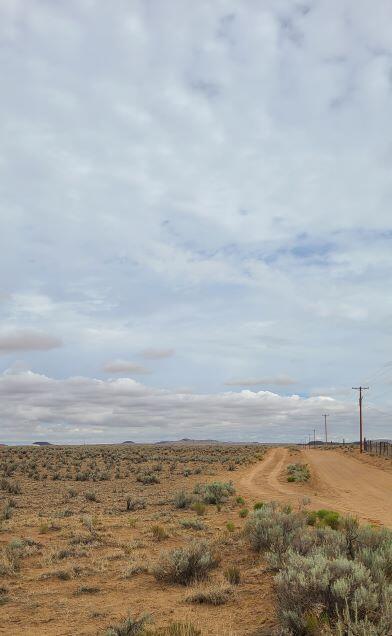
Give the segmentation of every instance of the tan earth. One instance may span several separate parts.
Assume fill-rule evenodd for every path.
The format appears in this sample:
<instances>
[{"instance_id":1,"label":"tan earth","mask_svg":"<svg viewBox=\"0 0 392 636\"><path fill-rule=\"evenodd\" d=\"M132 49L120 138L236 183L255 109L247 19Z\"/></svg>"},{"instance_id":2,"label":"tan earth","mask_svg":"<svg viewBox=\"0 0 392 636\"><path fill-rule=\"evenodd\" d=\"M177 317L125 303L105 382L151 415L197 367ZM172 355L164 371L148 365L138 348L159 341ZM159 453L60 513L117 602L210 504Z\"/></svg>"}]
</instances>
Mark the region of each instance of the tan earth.
<instances>
[{"instance_id":1,"label":"tan earth","mask_svg":"<svg viewBox=\"0 0 392 636\"><path fill-rule=\"evenodd\" d=\"M351 455L340 451L311 449L298 452L291 452L286 448L274 448L269 451L264 461L251 467L239 481L242 490L257 498L298 503L301 497L310 497L310 507L315 509L326 508L335 510L341 513L354 515L364 522L392 527L392 471L384 469L390 466L391 461L380 460L383 464L375 458L372 465L370 456L359 457L357 453ZM300 484L287 482L283 469L290 462L308 463L311 473L311 482Z\"/></svg>"},{"instance_id":2,"label":"tan earth","mask_svg":"<svg viewBox=\"0 0 392 636\"><path fill-rule=\"evenodd\" d=\"M0 490L0 509L10 498L15 500L11 518L0 523L0 546L4 551L14 539L28 538L33 542L22 559L19 570L0 577L0 633L9 636L68 635L103 636L108 625L120 622L130 611L133 616L151 612L156 627L167 625L172 621L190 621L201 630L202 636L253 636L272 633L275 624L273 576L266 568L262 556L253 553L242 533L246 520L239 515L242 508L252 510L254 502L275 500L300 505L304 498L310 498L309 508L327 508L357 516L364 522L392 527L392 461L360 454L351 448L314 450L277 447L264 451L258 447L243 447L164 449L153 447L33 450L25 456L22 451L6 450L0 459L15 459L17 467L11 479L20 482L22 493L11 496ZM124 576L131 565L155 565L162 551L186 545L191 539L204 539L215 545L221 558L220 566L210 575L212 585L224 580L225 567L237 566L241 573L241 580L230 600L219 607L186 603L189 587L158 582L150 571ZM204 530L186 529L181 522L197 517L193 510L175 509L172 497L182 488L191 494L196 483L209 483L216 480L234 483L237 493L219 508L209 504L200 519L204 525ZM287 464L297 462L310 464L311 478L308 483L287 483ZM85 482L75 481L76 472L87 470L95 463L101 471L106 467L110 477L105 481ZM157 461L161 463L159 483L145 486L136 479L139 471L152 470ZM127 513L125 506L127 494L146 499L146 508ZM153 536L156 524L168 534L160 540ZM1 587L7 600L1 605ZM96 494L96 501L88 498L91 491ZM32 476L27 475L26 466L30 466ZM246 502L235 500L240 495ZM183 477L188 468L191 475Z\"/></svg>"}]
</instances>

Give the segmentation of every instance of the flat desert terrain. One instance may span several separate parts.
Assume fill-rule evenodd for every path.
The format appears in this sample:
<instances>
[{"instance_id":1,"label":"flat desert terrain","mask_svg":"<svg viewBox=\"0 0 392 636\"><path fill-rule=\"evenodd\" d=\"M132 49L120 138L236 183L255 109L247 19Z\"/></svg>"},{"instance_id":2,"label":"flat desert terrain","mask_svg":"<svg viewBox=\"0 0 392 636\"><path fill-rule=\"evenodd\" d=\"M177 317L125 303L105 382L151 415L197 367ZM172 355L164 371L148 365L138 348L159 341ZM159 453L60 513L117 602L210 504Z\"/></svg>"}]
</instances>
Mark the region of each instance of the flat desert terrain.
<instances>
[{"instance_id":1,"label":"flat desert terrain","mask_svg":"<svg viewBox=\"0 0 392 636\"><path fill-rule=\"evenodd\" d=\"M280 632L275 587L276 569L267 562L263 549L256 549L252 524L253 513L273 500L283 507L279 514L307 520L311 532L324 532L324 517L312 517L311 510L325 509L357 517L362 524L371 524L373 528L392 527L392 461L368 456L360 457L358 451L350 448L310 450L296 448L245 446L125 446L49 447L17 447L0 449L1 544L0 571L0 633L13 635L138 634L138 630L119 628L127 616L139 617L148 612L151 618L147 634L212 635L300 634L296 630ZM200 544L210 560L205 576L177 575L168 570L166 555L175 549L200 549ZM304 481L287 481L287 467L293 463L308 467L309 475ZM302 634L331 633L316 629ZM336 532L331 522L328 533Z\"/></svg>"}]
</instances>

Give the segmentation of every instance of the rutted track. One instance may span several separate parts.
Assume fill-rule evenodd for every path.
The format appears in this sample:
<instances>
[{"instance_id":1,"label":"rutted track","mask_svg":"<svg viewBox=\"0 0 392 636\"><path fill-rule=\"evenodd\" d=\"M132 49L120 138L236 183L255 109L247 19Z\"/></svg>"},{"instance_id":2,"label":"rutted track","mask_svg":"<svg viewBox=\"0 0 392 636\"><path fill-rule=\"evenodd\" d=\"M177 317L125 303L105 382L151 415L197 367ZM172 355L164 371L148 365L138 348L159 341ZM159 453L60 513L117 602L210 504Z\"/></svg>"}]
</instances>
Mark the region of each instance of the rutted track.
<instances>
[{"instance_id":1,"label":"rutted track","mask_svg":"<svg viewBox=\"0 0 392 636\"><path fill-rule=\"evenodd\" d=\"M290 457L288 449L279 447L269 450L264 460L254 466L244 475L238 479L237 483L241 492L247 493L254 498L298 503L303 497L309 497L311 501L310 508L330 508L345 514L351 514L368 523L381 524L392 527L392 473L336 451L328 450L307 450L294 457ZM287 483L284 473L285 465L298 461L309 463L312 476L311 481L306 484Z\"/></svg>"}]
</instances>

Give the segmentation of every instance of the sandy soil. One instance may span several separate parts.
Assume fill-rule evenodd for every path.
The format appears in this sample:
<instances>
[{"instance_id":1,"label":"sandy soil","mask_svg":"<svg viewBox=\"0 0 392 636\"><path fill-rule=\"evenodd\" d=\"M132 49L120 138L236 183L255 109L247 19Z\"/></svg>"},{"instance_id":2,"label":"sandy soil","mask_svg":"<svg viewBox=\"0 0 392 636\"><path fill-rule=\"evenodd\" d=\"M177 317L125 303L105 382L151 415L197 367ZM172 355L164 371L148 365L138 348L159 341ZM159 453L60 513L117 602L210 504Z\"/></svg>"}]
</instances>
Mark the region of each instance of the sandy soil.
<instances>
[{"instance_id":1,"label":"sandy soil","mask_svg":"<svg viewBox=\"0 0 392 636\"><path fill-rule=\"evenodd\" d=\"M15 502L11 518L0 523L0 549L17 538L29 537L35 542L29 553L22 559L20 571L0 578L0 585L7 589L8 602L0 606L0 633L14 636L31 635L102 635L108 625L121 619L130 611L134 616L146 611L153 615L156 625L166 625L172 620L189 620L201 629L203 636L253 636L260 633L271 634L274 623L273 575L267 571L262 556L252 553L241 532L247 519L239 516L243 506L251 511L255 502L275 500L299 505L305 496L311 499L310 508L327 508L358 516L362 522L392 526L392 463L377 457L362 456L350 449L301 450L279 447L269 449L263 457L259 450L236 447L227 449L154 449L108 449L101 452L114 454L116 461L109 469L110 479L106 481L86 482L52 479L57 472L64 474L88 468L96 451L96 462L101 462L99 449L56 450L33 453L40 479L34 480L26 474L26 463L33 464L17 451L11 451L18 464L14 478L21 483L21 493L12 497ZM211 574L212 583L221 581L226 567L233 564L241 570L241 582L231 600L223 606L190 606L185 600L188 590L182 586L160 584L148 571L125 579L124 572L132 563L155 564L162 550L185 545L195 537L211 541L219 547L221 565ZM196 483L206 483L216 480L233 481L237 492L220 508L209 505L202 517L205 530L185 530L181 525L182 520L196 517L192 510L178 510L173 507L173 496L181 488L191 493ZM308 483L287 483L287 464L297 462L310 464L311 478ZM145 486L136 480L137 471L153 466L160 459L162 463L159 484ZM94 521L94 534L98 538L91 545L73 544L73 537L89 535L85 519ZM125 510L126 494L145 499L147 508L130 513ZM162 541L153 540L152 529L156 523L162 525L169 536ZM74 566L80 567L80 574L65 580L59 573L72 570ZM86 493L92 490L97 494L97 501L86 500ZM0 509L11 497L0 492ZM127 461L142 454L142 464ZM229 464L239 459L235 471L229 469ZM80 586L86 586L91 592L79 593ZM190 476L184 477L184 469L192 468ZM76 461L77 453L88 455ZM75 491L71 498L68 493L70 487ZM240 494L246 502L235 500Z\"/></svg>"},{"instance_id":2,"label":"sandy soil","mask_svg":"<svg viewBox=\"0 0 392 636\"><path fill-rule=\"evenodd\" d=\"M373 462L368 456L361 458L356 454L348 455L336 450L308 450L293 452L286 448L274 448L269 451L264 461L251 467L239 480L239 485L243 491L256 498L269 500L286 501L297 503L304 497L310 497L310 508L330 508L342 513L356 515L361 521L375 524L380 524L392 527L392 473L386 463L382 464L378 459ZM287 464L295 462L309 463L312 477L309 483L300 484L287 482L284 470Z\"/></svg>"},{"instance_id":3,"label":"sandy soil","mask_svg":"<svg viewBox=\"0 0 392 636\"><path fill-rule=\"evenodd\" d=\"M262 451L256 447L247 450L239 447L231 449L207 448L163 449L151 447L144 449L119 449L120 456L107 481L88 482L53 480L54 473L80 469L80 460L75 460L76 454L86 452L87 456L82 462L82 470L88 469L94 449L54 450L33 453L39 474L48 473L48 479L35 481L26 475L25 458L17 459L17 451L9 451L19 464L12 479L21 483L21 494L12 496L16 503L11 518L0 524L0 549L14 540L27 537L35 542L32 552L22 559L19 571L12 575L0 576L0 586L7 589L7 602L0 606L0 633L9 636L76 636L102 636L110 624L117 623L130 612L134 617L146 612L152 615L155 627L166 625L173 621L189 621L201 630L203 636L252 636L264 626L269 634L274 621L272 582L274 576L265 570L262 557L252 552L241 532L246 520L239 517L239 512L246 504L237 504L234 495L220 508L209 504L200 519L206 527L202 531L181 528L181 520L195 518L196 512L173 508L173 495L181 489L191 494L195 485L217 480L228 481L250 468L242 464L233 472L221 461L227 456L235 460L248 457L250 461L259 462ZM124 579L125 570L135 562L150 567L156 563L162 551L186 545L193 539L202 539L216 545L222 563L210 574L211 584L221 582L226 567L234 565L240 569L241 580L228 603L217 607L206 605L189 605L185 600L190 590L185 586L159 583L149 571ZM145 470L161 460L162 466L158 484L144 485L136 481L136 472ZM73 545L74 536L89 536L84 518L93 520L97 540L90 545ZM146 508L126 513L125 504L127 493L146 500ZM160 542L153 539L152 528L157 524L164 528L169 536ZM57 573L71 571L77 565L81 573L66 580ZM127 461L139 452L144 455L142 463L134 464ZM86 501L85 493L92 490L97 494L97 501ZM0 490L0 509L11 497ZM89 588L92 592L78 593L81 586ZM75 496L68 498L69 487L75 490ZM184 477L184 469L191 469L192 475ZM60 553L65 550L70 553L63 558ZM206 454L211 456L211 461L205 462ZM231 531L226 530L229 521L232 525ZM104 455L112 451L102 449Z\"/></svg>"}]
</instances>

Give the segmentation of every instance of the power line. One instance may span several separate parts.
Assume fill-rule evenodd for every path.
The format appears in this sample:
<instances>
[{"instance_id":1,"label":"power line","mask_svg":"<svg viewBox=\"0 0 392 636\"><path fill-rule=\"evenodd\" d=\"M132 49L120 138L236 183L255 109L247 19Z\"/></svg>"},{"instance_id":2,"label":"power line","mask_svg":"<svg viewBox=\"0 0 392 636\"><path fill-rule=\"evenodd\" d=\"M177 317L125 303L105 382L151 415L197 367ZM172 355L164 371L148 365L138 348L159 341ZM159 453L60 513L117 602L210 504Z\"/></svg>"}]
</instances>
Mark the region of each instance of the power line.
<instances>
[{"instance_id":1,"label":"power line","mask_svg":"<svg viewBox=\"0 0 392 636\"><path fill-rule=\"evenodd\" d=\"M374 393L372 390L372 399L377 399L377 400L383 397L385 396L383 395L390 394L392 391L392 386L388 386L385 390L385 388L380 390L380 389L375 391Z\"/></svg>"},{"instance_id":2,"label":"power line","mask_svg":"<svg viewBox=\"0 0 392 636\"><path fill-rule=\"evenodd\" d=\"M366 378L367 383L372 384L377 381L377 382L381 381L384 375L387 374L392 371L392 362L389 362L380 367Z\"/></svg>"}]
</instances>

